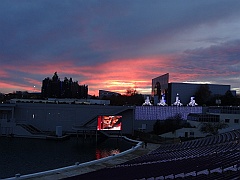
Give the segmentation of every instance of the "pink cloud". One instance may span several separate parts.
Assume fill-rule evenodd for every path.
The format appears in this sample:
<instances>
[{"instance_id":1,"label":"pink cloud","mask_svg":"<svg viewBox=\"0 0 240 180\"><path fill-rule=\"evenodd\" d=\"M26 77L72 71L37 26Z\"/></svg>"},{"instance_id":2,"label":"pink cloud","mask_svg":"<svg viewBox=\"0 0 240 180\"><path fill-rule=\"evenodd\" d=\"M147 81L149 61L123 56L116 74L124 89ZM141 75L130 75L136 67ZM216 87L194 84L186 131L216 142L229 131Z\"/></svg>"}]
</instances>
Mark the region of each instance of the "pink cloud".
<instances>
[{"instance_id":1,"label":"pink cloud","mask_svg":"<svg viewBox=\"0 0 240 180\"><path fill-rule=\"evenodd\" d=\"M62 81L65 76L69 78L72 77L74 81L78 81L82 85L88 85L89 89L89 94L93 94L98 95L99 89L102 89L121 93L125 93L128 88L136 88L140 93L149 94L151 93L151 80L156 77L170 72L170 82L174 82L197 81L204 80L204 77L208 76L215 77L219 76L219 71L226 77L230 72L227 71L228 67L216 69L210 67L214 66L214 60L209 60L207 65L203 64L202 61L193 61L191 57L180 54L177 55L153 56L128 59L116 59L108 62L87 66L78 66L71 60L60 60L57 62L41 63L40 59L38 64L25 64L16 66L4 65L3 67L4 71L0 71L0 75L2 76L10 77L8 70L16 72L26 73L25 77L18 77L21 78L18 83L10 82L8 84L4 81L1 81L1 89L7 89L34 91L40 91L43 78L47 77L51 77L56 70ZM26 77L30 74L33 77ZM42 78L37 79L38 77Z\"/></svg>"},{"instance_id":2,"label":"pink cloud","mask_svg":"<svg viewBox=\"0 0 240 180\"><path fill-rule=\"evenodd\" d=\"M2 67L0 70L0 76L1 78L5 77L9 77L11 75L7 72L6 71L3 67L4 66L0 66Z\"/></svg>"},{"instance_id":3,"label":"pink cloud","mask_svg":"<svg viewBox=\"0 0 240 180\"><path fill-rule=\"evenodd\" d=\"M36 77L38 75L44 76L46 77L50 75L50 78L56 70L58 73L59 77L63 78L64 73L68 78L74 76L73 80L79 82L79 84L84 84L88 85L89 89L89 94L93 94L98 95L98 90L101 89L112 91L115 91L121 93L125 93L128 88L134 88L139 89L140 93L145 92L150 94L151 80L153 78L166 73L170 70L174 68L174 58L167 56L154 56L152 57L147 57L131 59L119 59L104 63L93 66L78 66L74 65L73 61L67 61L55 63L48 62L46 65L41 63L35 64L22 65L21 67L11 66L5 66L6 69L13 71L18 71L30 74L32 74ZM30 91L41 90L41 84L43 79L35 79L27 77L24 77L22 83L14 84L10 86L5 85L5 88L9 87L19 89L24 89ZM32 87L36 85L36 88ZM184 79L182 75L182 79Z\"/></svg>"},{"instance_id":4,"label":"pink cloud","mask_svg":"<svg viewBox=\"0 0 240 180\"><path fill-rule=\"evenodd\" d=\"M0 88L1 86L0 91L2 93L8 93L16 91L24 91L33 92L34 88L23 84L21 83L16 83L8 82L10 83L0 82Z\"/></svg>"}]
</instances>

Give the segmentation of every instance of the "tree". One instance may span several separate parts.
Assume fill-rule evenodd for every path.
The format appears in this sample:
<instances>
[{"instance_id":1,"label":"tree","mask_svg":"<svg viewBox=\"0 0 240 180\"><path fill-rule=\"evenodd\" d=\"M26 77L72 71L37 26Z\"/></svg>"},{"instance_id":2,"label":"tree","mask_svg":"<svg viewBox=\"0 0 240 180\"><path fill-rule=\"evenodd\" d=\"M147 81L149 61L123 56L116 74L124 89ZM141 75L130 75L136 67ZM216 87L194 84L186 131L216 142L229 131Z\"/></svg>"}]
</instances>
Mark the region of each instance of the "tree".
<instances>
[{"instance_id":1,"label":"tree","mask_svg":"<svg viewBox=\"0 0 240 180\"><path fill-rule=\"evenodd\" d=\"M236 103L236 98L233 96L231 91L229 89L225 94L225 95L221 97L221 104L226 106L227 105L235 105Z\"/></svg>"},{"instance_id":2,"label":"tree","mask_svg":"<svg viewBox=\"0 0 240 180\"><path fill-rule=\"evenodd\" d=\"M135 94L133 95L128 95L130 96L126 95L113 95L109 97L103 97L103 99L108 100L110 100L110 104L113 105L117 106L130 105L142 105L144 103L144 99L143 95L139 94Z\"/></svg>"},{"instance_id":3,"label":"tree","mask_svg":"<svg viewBox=\"0 0 240 180\"><path fill-rule=\"evenodd\" d=\"M209 134L214 135L218 134L218 130L223 129L228 127L228 125L222 122L214 123L206 122L208 123L202 123L201 128L200 126L200 130L202 133L206 133Z\"/></svg>"},{"instance_id":4,"label":"tree","mask_svg":"<svg viewBox=\"0 0 240 180\"><path fill-rule=\"evenodd\" d=\"M195 91L195 96L196 102L200 105L204 105L204 104L206 105L210 98L211 94L211 92L209 88L208 84L202 84L204 85L200 85L200 86L196 92Z\"/></svg>"},{"instance_id":5,"label":"tree","mask_svg":"<svg viewBox=\"0 0 240 180\"><path fill-rule=\"evenodd\" d=\"M4 101L4 97L5 95L4 94L0 92L0 101Z\"/></svg>"},{"instance_id":6,"label":"tree","mask_svg":"<svg viewBox=\"0 0 240 180\"><path fill-rule=\"evenodd\" d=\"M55 72L52 78L53 81L59 81L59 79L57 73L58 72Z\"/></svg>"},{"instance_id":7,"label":"tree","mask_svg":"<svg viewBox=\"0 0 240 180\"><path fill-rule=\"evenodd\" d=\"M184 120L182 118L181 114L176 114L175 116L167 118L166 120L158 120L154 123L153 130L154 134L158 134L157 135L176 131L178 129L184 128L188 128L192 126Z\"/></svg>"},{"instance_id":8,"label":"tree","mask_svg":"<svg viewBox=\"0 0 240 180\"><path fill-rule=\"evenodd\" d=\"M126 90L126 94L125 95L127 96L131 96L139 93L136 91L138 90L129 88Z\"/></svg>"},{"instance_id":9,"label":"tree","mask_svg":"<svg viewBox=\"0 0 240 180\"><path fill-rule=\"evenodd\" d=\"M143 95L141 94L131 94L133 95L129 96L126 97L128 104L134 105L138 105L141 106L144 102L145 101Z\"/></svg>"},{"instance_id":10,"label":"tree","mask_svg":"<svg viewBox=\"0 0 240 180\"><path fill-rule=\"evenodd\" d=\"M129 87L126 91L126 94L122 95L117 95L113 94L113 95L109 97L110 96L105 96L101 99L108 100L110 100L110 104L113 105L117 106L130 105L137 105L141 106L144 102L144 98L142 94L138 94L138 92L134 89L130 89Z\"/></svg>"}]
</instances>

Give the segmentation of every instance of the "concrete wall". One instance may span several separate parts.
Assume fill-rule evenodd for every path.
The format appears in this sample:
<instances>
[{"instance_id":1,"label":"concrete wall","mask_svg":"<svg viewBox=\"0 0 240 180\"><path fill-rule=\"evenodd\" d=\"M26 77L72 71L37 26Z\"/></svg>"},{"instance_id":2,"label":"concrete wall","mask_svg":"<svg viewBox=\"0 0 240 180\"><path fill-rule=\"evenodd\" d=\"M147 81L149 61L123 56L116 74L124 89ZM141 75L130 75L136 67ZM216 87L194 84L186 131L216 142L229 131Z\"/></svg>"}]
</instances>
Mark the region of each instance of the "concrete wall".
<instances>
[{"instance_id":1,"label":"concrete wall","mask_svg":"<svg viewBox=\"0 0 240 180\"><path fill-rule=\"evenodd\" d=\"M204 137L208 134L204 134L200 132L198 128L181 128L183 129L175 130L177 131L167 133L160 135L161 137L172 138L187 137Z\"/></svg>"},{"instance_id":2,"label":"concrete wall","mask_svg":"<svg viewBox=\"0 0 240 180\"><path fill-rule=\"evenodd\" d=\"M149 132L153 131L153 126L156 120L163 120L176 114L176 113L180 113L185 116L189 113L198 113L207 112L206 108L198 107L178 107L140 106L135 107L131 106L115 106L93 105L62 104L33 103L16 103L14 107L14 118L12 118L12 111L7 110L7 116L0 118L0 134L14 133L27 135L25 131L22 127L16 126L14 124L29 124L34 126L40 130L45 131L56 131L56 126L62 126L63 131L76 132L71 128L74 126L80 126L89 121L92 120L92 126L97 128L97 115L122 115L122 134L132 134L136 130L144 130L145 132ZM230 127L234 127L235 129L240 128L240 114L220 114L220 120L225 122L225 119L229 119L231 121L228 123ZM235 119L239 119L238 123L234 122ZM183 132L179 132L180 134Z\"/></svg>"},{"instance_id":3,"label":"concrete wall","mask_svg":"<svg viewBox=\"0 0 240 180\"><path fill-rule=\"evenodd\" d=\"M240 127L240 114L230 114L214 113L209 113L212 114L220 115L220 121L221 121L225 123L230 127L235 129L239 129ZM235 122L235 118L236 120L239 122ZM226 121L228 118L229 122Z\"/></svg>"},{"instance_id":4,"label":"concrete wall","mask_svg":"<svg viewBox=\"0 0 240 180\"><path fill-rule=\"evenodd\" d=\"M30 124L36 127L41 130L46 131L55 131L57 126L62 126L63 131L72 131L72 126L77 125L82 125L92 119L96 118L96 126L97 124L97 115L122 115L122 125L123 123L122 133L132 133L133 127L133 108L124 106L114 106L92 105L87 105L65 104L56 104L34 103L17 103L15 109L15 115L16 123L22 124L20 123Z\"/></svg>"},{"instance_id":5,"label":"concrete wall","mask_svg":"<svg viewBox=\"0 0 240 180\"><path fill-rule=\"evenodd\" d=\"M62 126L63 131L74 132L72 129L73 126L80 126L89 121L93 119L93 123L90 125L97 127L97 115L122 115L122 134L132 134L135 130L142 129L143 126L145 131L150 133L153 129L153 125L159 118L155 117L157 110L159 115L164 114L168 117L172 116L179 112L187 114L191 112L192 113L202 112L202 107L177 107L141 106L137 107L119 106L88 105L64 104L58 104L36 103L16 103L15 111L14 115L16 124L29 124L34 126L40 130L45 131L55 131L57 126ZM138 115L138 119L136 119L136 112ZM139 113L140 110L143 114ZM146 116L147 118L143 118Z\"/></svg>"},{"instance_id":6,"label":"concrete wall","mask_svg":"<svg viewBox=\"0 0 240 180\"><path fill-rule=\"evenodd\" d=\"M135 130L141 130L145 132L152 132L153 130L153 126L156 121L156 120L147 121L145 120L135 120L134 122L134 126Z\"/></svg>"}]
</instances>

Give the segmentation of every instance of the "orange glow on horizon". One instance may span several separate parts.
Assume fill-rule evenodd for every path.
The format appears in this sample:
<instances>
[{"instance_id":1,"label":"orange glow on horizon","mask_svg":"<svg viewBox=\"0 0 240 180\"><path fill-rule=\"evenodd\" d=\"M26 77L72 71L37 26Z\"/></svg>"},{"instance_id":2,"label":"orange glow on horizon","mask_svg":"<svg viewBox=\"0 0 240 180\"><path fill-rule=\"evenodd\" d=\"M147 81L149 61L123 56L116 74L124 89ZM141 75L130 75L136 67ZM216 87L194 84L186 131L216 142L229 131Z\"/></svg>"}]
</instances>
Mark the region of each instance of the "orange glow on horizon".
<instances>
[{"instance_id":1,"label":"orange glow on horizon","mask_svg":"<svg viewBox=\"0 0 240 180\"><path fill-rule=\"evenodd\" d=\"M88 84L89 94L98 96L99 90L104 90L116 92L123 94L125 94L127 89L135 89L142 94L151 94L152 79L166 73L171 73L170 82L184 82L199 79L199 73L191 71L191 73L180 73L176 71L176 67L180 63L176 57L166 56L155 56L151 57L130 59L119 59L99 64L88 66L78 66L73 63L73 61L61 61L56 64L55 62L50 62L47 64L42 63L36 64L29 64L16 66L4 65L0 71L0 76L11 80L11 76L8 71L17 73L26 74L25 77L20 77L17 82L6 80L0 80L0 92L7 93L15 91L19 91L40 92L41 90L42 80L47 77L52 77L55 71L57 72L60 79L63 80L65 76L68 78L72 77L73 81L78 81L79 85Z\"/></svg>"}]
</instances>

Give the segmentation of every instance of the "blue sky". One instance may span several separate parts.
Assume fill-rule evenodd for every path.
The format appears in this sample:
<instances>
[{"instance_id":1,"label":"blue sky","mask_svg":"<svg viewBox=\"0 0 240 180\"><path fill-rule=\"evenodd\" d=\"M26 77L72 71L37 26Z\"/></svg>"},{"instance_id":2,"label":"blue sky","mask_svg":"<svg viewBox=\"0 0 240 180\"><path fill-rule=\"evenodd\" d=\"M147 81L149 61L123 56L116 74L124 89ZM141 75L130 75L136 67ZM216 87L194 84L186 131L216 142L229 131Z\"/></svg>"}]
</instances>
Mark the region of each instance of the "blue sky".
<instances>
[{"instance_id":1,"label":"blue sky","mask_svg":"<svg viewBox=\"0 0 240 180\"><path fill-rule=\"evenodd\" d=\"M21 90L32 92L41 90L42 80L47 77L52 77L55 70L61 79L72 77L74 81L88 85L90 94L98 95L98 90L102 89L124 93L127 88L135 88L142 94L151 94L151 79L166 73L170 73L170 82L198 82L231 85L232 89L240 93L240 1L236 0L173 0L169 1L165 0L90 0L86 1L82 0L2 0L0 8L0 92L5 93Z\"/></svg>"}]
</instances>

